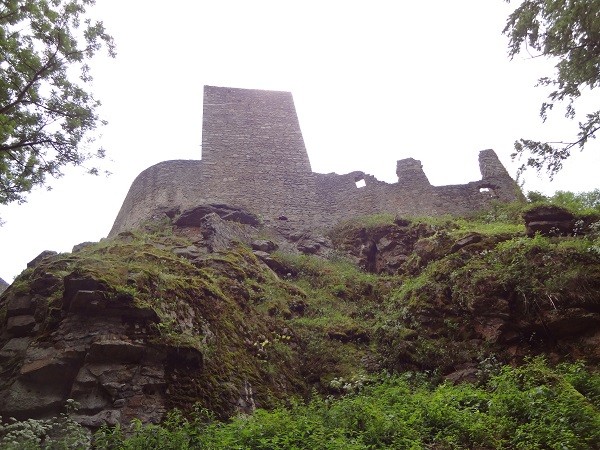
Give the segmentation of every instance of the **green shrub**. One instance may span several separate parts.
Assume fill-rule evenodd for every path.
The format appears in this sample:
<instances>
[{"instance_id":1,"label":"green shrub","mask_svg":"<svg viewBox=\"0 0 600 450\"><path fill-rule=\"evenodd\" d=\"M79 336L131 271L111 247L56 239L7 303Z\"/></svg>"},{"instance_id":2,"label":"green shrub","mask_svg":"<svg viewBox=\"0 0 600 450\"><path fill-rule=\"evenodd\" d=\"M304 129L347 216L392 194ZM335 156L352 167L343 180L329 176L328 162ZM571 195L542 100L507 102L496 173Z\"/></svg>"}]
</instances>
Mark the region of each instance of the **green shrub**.
<instances>
[{"instance_id":1,"label":"green shrub","mask_svg":"<svg viewBox=\"0 0 600 450\"><path fill-rule=\"evenodd\" d=\"M11 418L5 424L0 416L0 448L4 450L64 449L65 450L90 448L91 443L91 437L88 431L72 419L71 414L76 410L78 405L72 400L68 400L65 408L65 412L59 416L51 419L43 420L30 419L21 421Z\"/></svg>"},{"instance_id":2,"label":"green shrub","mask_svg":"<svg viewBox=\"0 0 600 450\"><path fill-rule=\"evenodd\" d=\"M94 436L97 449L201 449L423 449L427 448L446 449L476 448L481 449L594 449L600 440L600 412L597 405L600 382L600 375L587 371L582 363L564 364L552 369L543 358L535 358L520 367L505 366L481 386L443 384L434 386L421 376L416 378L406 375L399 377L382 376L365 384L359 392L336 399L323 399L315 395L310 403L292 401L288 407L280 407L272 411L258 410L253 416L239 416L226 423L206 421L204 417L183 418L179 413L171 414L165 424L142 426L137 421L126 438L120 429L103 428Z\"/></svg>"},{"instance_id":3,"label":"green shrub","mask_svg":"<svg viewBox=\"0 0 600 450\"><path fill-rule=\"evenodd\" d=\"M547 203L562 207L568 210L577 216L588 215L596 215L600 214L600 189L596 189L592 191L576 193L565 191L558 191L551 196L546 196L536 191L529 192L527 196L529 203L534 204L540 204Z\"/></svg>"}]
</instances>

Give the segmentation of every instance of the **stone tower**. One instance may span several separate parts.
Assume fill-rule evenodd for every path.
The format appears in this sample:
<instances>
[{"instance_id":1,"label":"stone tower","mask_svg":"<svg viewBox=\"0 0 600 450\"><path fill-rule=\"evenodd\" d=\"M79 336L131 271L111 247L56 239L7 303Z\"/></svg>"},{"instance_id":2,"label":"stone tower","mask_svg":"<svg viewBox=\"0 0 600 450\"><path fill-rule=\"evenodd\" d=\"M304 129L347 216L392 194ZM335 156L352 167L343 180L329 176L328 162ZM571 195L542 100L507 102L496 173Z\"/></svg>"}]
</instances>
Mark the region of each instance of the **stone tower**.
<instances>
[{"instance_id":1,"label":"stone tower","mask_svg":"<svg viewBox=\"0 0 600 450\"><path fill-rule=\"evenodd\" d=\"M315 182L301 132L291 93L287 92L252 90L205 86L204 96L202 147L202 160L204 168L204 184L209 188L212 201L246 208L270 216L302 216L308 210L315 210Z\"/></svg>"},{"instance_id":2,"label":"stone tower","mask_svg":"<svg viewBox=\"0 0 600 450\"><path fill-rule=\"evenodd\" d=\"M485 207L492 201L511 201L521 199L522 194L492 149L482 151L479 157L482 179L461 185L431 186L419 160L409 158L398 161L396 171L398 183L389 184L361 171L340 175L334 173L320 174L312 172L291 93L283 92L205 86L202 134L202 160L184 160L164 161L145 170L135 179L124 201L109 235L138 227L146 221L166 216L173 217L187 209L209 204L222 204L243 208L267 221L285 217L297 225L308 227L328 227L360 215L382 213L413 215L466 214ZM364 186L357 185L357 181L364 181Z\"/></svg>"}]
</instances>

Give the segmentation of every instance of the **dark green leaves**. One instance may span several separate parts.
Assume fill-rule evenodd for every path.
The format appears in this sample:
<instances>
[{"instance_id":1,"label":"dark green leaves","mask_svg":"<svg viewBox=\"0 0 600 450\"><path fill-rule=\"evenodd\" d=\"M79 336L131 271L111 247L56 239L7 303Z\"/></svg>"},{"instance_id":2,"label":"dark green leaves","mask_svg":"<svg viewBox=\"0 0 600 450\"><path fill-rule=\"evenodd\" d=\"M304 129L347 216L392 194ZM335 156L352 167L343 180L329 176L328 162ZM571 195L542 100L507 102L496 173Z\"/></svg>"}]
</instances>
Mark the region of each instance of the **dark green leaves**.
<instances>
[{"instance_id":1,"label":"dark green leaves","mask_svg":"<svg viewBox=\"0 0 600 450\"><path fill-rule=\"evenodd\" d=\"M43 184L47 175L59 177L63 166L70 164L79 165L94 155L103 155L90 148L94 140L92 131L102 123L96 112L99 102L84 89L83 84L92 80L86 63L101 47L106 47L110 56L114 56L113 38L107 34L101 22L93 22L85 16L87 6L95 4L94 0L57 0L47 1L25 0L0 0L0 204L24 201L26 193L35 185Z\"/></svg>"},{"instance_id":2,"label":"dark green leaves","mask_svg":"<svg viewBox=\"0 0 600 450\"><path fill-rule=\"evenodd\" d=\"M556 102L566 101L565 116L571 119L577 117L573 101L582 95L582 91L594 89L600 85L600 0L526 0L509 16L504 32L509 38L509 54L511 58L525 50L533 57L544 56L557 60L553 76L540 78L538 85L551 87L553 89L548 96L550 101L543 104L540 113L544 121ZM562 168L562 162L569 157L573 148L584 148L588 141L593 138L600 127L600 110L586 115L586 119L579 123L579 131L577 138L564 142L544 142L522 139L515 143L516 152L513 157L529 154L527 161L519 168L522 173L528 166L540 171L545 169L551 177Z\"/></svg>"}]
</instances>

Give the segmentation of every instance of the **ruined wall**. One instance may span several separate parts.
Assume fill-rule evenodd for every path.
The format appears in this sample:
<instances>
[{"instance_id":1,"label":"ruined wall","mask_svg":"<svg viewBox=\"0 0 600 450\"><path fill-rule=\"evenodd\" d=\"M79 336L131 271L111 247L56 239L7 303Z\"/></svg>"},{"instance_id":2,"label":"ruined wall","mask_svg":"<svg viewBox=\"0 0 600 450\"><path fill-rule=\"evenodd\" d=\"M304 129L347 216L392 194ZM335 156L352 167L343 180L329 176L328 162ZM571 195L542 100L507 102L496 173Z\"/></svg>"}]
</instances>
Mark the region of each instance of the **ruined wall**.
<instances>
[{"instance_id":1,"label":"ruined wall","mask_svg":"<svg viewBox=\"0 0 600 450\"><path fill-rule=\"evenodd\" d=\"M465 214L485 207L491 200L512 201L523 196L493 150L484 150L478 155L482 179L462 185L432 186L425 175L420 161L410 158L397 161L398 183L386 183L360 171L343 175L313 173L304 144L291 93L205 86L202 149L202 161L166 161L143 171L134 181L109 235L140 226L143 221L164 213L172 214L198 205L216 203L245 208L267 220L283 216L304 226L330 226L340 221L361 215L387 212L406 216L452 214ZM358 188L356 182L364 179L365 186Z\"/></svg>"},{"instance_id":2,"label":"ruined wall","mask_svg":"<svg viewBox=\"0 0 600 450\"><path fill-rule=\"evenodd\" d=\"M345 175L329 174L317 174L317 196L320 200L322 209L337 221L347 219L359 215L390 212L404 216L453 214L460 215L484 208L491 200L512 201L520 198L520 192L493 150L482 150L479 156L479 164L483 179L462 185L432 186L425 175L420 161L410 158L398 161L397 168L398 182L391 184L380 181L374 177L361 172L354 172ZM364 179L365 187L357 187L356 182Z\"/></svg>"},{"instance_id":3,"label":"ruined wall","mask_svg":"<svg viewBox=\"0 0 600 450\"><path fill-rule=\"evenodd\" d=\"M193 160L173 160L159 163L145 170L138 175L132 184L114 223L109 236L122 231L139 227L142 222L149 219L157 212L164 211L190 208L202 201L202 162Z\"/></svg>"}]
</instances>

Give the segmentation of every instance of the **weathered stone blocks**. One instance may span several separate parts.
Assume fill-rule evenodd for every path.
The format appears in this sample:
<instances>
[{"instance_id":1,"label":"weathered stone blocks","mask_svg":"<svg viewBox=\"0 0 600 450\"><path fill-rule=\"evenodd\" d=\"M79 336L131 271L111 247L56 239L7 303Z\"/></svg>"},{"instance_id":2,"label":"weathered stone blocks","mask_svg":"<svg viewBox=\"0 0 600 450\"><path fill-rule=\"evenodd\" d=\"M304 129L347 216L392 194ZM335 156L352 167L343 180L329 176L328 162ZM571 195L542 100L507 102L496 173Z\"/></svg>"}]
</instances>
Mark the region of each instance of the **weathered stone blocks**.
<instances>
[{"instance_id":1,"label":"weathered stone blocks","mask_svg":"<svg viewBox=\"0 0 600 450\"><path fill-rule=\"evenodd\" d=\"M11 336L17 337L21 337L25 336L35 328L36 322L34 317L30 315L18 315L20 316L9 317L7 321L6 330Z\"/></svg>"},{"instance_id":2,"label":"weathered stone blocks","mask_svg":"<svg viewBox=\"0 0 600 450\"><path fill-rule=\"evenodd\" d=\"M287 92L266 91L205 86L201 161L166 161L144 171L134 181L111 230L110 235L138 227L145 221L176 217L177 211L189 210L177 218L178 224L184 226L206 215L206 207L192 214L191 209L201 205L232 205L229 218L224 217L223 210L210 211L229 221L236 216L241 223L257 226L259 221L247 221L248 217L234 210L241 208L266 220L276 221L282 218L307 227L327 227L356 216L380 213L415 215L465 214L484 207L493 200L510 201L521 199L522 195L493 150L483 150L478 157L482 179L467 184L450 186L431 186L419 161L411 158L398 161L396 171L399 182L391 184L377 180L374 176L358 171L343 175L314 173L311 169L291 94Z\"/></svg>"}]
</instances>

